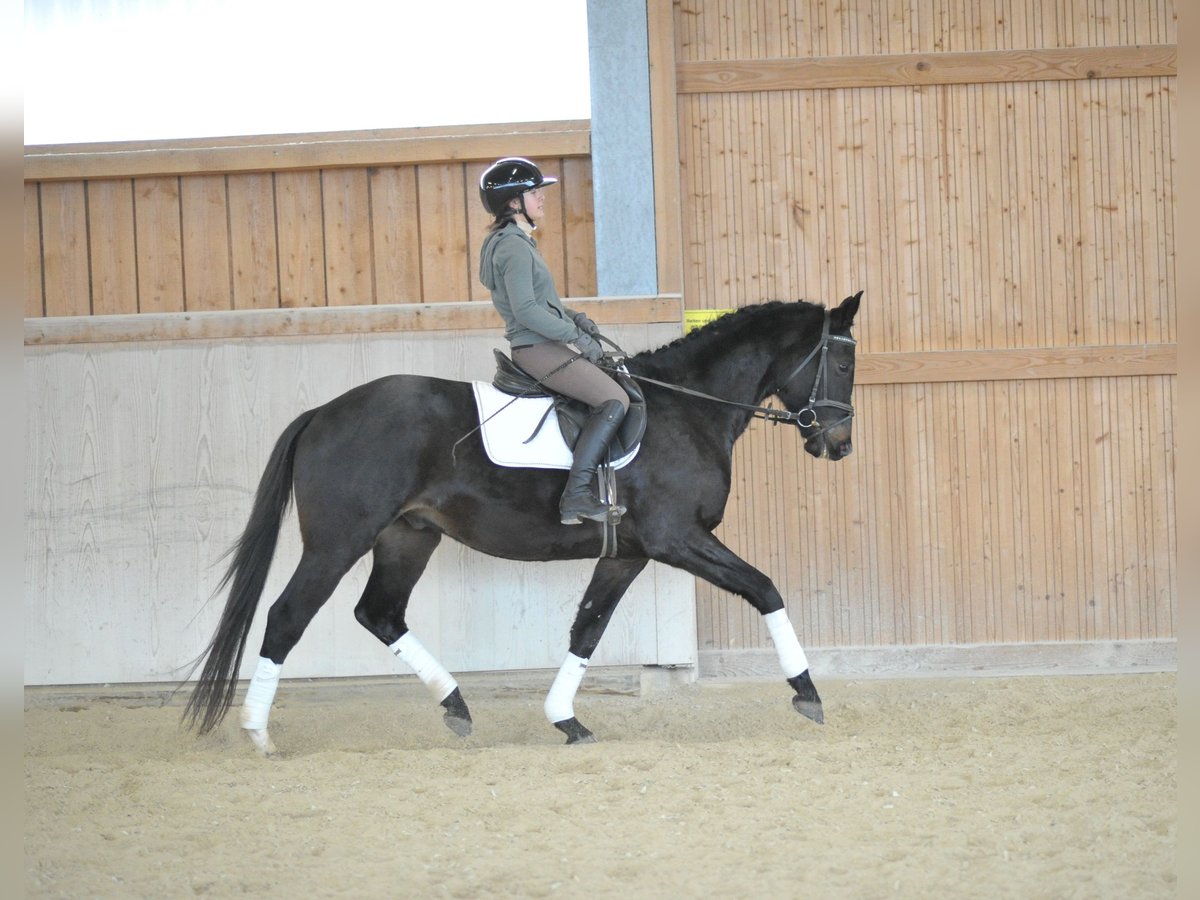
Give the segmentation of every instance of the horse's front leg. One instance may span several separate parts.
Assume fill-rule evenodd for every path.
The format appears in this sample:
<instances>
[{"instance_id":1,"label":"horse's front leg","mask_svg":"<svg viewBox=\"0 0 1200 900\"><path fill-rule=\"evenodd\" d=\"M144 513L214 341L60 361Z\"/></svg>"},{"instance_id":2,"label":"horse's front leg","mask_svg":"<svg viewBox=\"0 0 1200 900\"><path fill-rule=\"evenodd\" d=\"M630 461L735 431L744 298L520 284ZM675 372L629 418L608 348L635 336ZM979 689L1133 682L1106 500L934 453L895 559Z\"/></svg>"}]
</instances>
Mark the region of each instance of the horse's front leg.
<instances>
[{"instance_id":1,"label":"horse's front leg","mask_svg":"<svg viewBox=\"0 0 1200 900\"><path fill-rule=\"evenodd\" d=\"M621 598L635 578L647 565L648 559L602 559L598 563L580 605L571 631L570 652L557 674L545 701L544 710L548 720L567 737L567 744L594 742L596 737L574 717L573 700L580 686L591 656L598 644Z\"/></svg>"},{"instance_id":2,"label":"horse's front leg","mask_svg":"<svg viewBox=\"0 0 1200 900\"><path fill-rule=\"evenodd\" d=\"M761 614L776 649L785 678L794 690L793 707L801 714L819 724L824 724L823 710L820 698L809 674L809 664L785 609L781 595L768 577L737 556L706 530L688 533L687 538L655 558L702 578L718 587L743 597Z\"/></svg>"}]
</instances>

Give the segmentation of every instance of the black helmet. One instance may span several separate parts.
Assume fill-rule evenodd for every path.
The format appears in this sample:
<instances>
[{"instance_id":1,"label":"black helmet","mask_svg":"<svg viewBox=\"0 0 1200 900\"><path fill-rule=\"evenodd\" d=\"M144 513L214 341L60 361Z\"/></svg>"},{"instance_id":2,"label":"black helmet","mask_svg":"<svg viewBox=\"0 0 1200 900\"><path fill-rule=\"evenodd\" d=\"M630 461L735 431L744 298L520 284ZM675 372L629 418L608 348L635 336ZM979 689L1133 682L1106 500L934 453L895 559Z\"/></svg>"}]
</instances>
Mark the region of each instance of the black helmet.
<instances>
[{"instance_id":1,"label":"black helmet","mask_svg":"<svg viewBox=\"0 0 1200 900\"><path fill-rule=\"evenodd\" d=\"M513 157L498 160L486 169L480 179L479 187L481 200L486 210L494 216L501 214L510 200L526 192L557 183L558 179L552 176L544 176L536 165L528 159Z\"/></svg>"}]
</instances>

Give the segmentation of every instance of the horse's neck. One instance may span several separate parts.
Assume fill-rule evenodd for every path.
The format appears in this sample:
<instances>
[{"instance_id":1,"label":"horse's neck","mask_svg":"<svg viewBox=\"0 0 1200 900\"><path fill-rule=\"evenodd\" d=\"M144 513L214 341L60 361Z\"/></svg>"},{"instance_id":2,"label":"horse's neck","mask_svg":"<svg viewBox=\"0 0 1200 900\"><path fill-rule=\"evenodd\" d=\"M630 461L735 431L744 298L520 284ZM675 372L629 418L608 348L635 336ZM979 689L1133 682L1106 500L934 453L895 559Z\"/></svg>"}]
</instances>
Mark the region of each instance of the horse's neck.
<instances>
[{"instance_id":1,"label":"horse's neck","mask_svg":"<svg viewBox=\"0 0 1200 900\"><path fill-rule=\"evenodd\" d=\"M765 383L774 353L764 340L752 344L733 342L727 344L692 347L687 357L660 361L644 373L670 384L705 394L730 403L706 402L702 427L704 431L726 434L730 448L750 422L753 413L736 405L758 405L766 394ZM635 364L633 370L636 375L640 367Z\"/></svg>"},{"instance_id":2,"label":"horse's neck","mask_svg":"<svg viewBox=\"0 0 1200 900\"><path fill-rule=\"evenodd\" d=\"M763 342L758 342L754 345L720 349L715 353L707 353L703 359L698 358L684 376L690 387L739 403L756 404L764 398L768 390L767 376L776 353Z\"/></svg>"}]
</instances>

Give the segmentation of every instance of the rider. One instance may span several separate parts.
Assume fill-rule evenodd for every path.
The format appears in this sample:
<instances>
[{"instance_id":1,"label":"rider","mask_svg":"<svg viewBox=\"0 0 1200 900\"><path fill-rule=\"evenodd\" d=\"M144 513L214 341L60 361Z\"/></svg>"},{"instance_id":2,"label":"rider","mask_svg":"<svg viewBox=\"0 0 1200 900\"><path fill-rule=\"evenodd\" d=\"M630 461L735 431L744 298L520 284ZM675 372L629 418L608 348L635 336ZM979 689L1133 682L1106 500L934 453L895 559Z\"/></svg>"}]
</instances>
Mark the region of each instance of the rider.
<instances>
[{"instance_id":1,"label":"rider","mask_svg":"<svg viewBox=\"0 0 1200 900\"><path fill-rule=\"evenodd\" d=\"M629 397L622 387L595 364L604 356L597 338L600 330L590 318L561 304L552 276L531 235L545 211L544 187L557 183L556 177L544 176L535 164L524 158L511 157L498 160L486 169L480 180L480 194L483 205L495 218L480 250L480 281L490 290L493 303L504 320L513 361L550 390L588 404L592 411L575 444L573 462L560 503L560 519L563 524L579 524L582 519L606 521L611 513L624 514L622 507L612 509L597 498L590 488L609 443L617 431L629 407Z\"/></svg>"}]
</instances>

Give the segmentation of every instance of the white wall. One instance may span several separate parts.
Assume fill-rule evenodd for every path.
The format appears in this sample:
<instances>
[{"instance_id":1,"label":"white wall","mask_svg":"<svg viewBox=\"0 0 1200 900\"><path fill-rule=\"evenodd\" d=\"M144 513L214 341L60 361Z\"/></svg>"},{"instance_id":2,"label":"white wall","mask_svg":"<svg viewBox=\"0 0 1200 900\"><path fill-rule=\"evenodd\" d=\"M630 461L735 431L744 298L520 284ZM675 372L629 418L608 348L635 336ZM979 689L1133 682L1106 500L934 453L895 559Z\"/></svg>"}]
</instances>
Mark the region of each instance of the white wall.
<instances>
[{"instance_id":1,"label":"white wall","mask_svg":"<svg viewBox=\"0 0 1200 900\"><path fill-rule=\"evenodd\" d=\"M503 343L495 331L86 344L26 347L25 584L25 684L69 684L174 680L213 633L225 596L207 602L224 570L219 559L244 526L262 467L279 432L300 412L371 378L397 372L491 379L491 348ZM409 622L415 633L453 671L557 667L566 652L569 626L594 564L588 561L538 564L493 560L445 540L411 600ZM652 564L631 587L594 659L595 664L696 664L694 580L681 572ZM370 570L364 558L344 580L287 662L285 677L376 675L406 671L389 652L355 622L352 611ZM282 588L300 552L294 518L289 516L246 655L256 657L266 607ZM641 325L606 328L630 352L668 342L679 334L679 325Z\"/></svg>"}]
</instances>

